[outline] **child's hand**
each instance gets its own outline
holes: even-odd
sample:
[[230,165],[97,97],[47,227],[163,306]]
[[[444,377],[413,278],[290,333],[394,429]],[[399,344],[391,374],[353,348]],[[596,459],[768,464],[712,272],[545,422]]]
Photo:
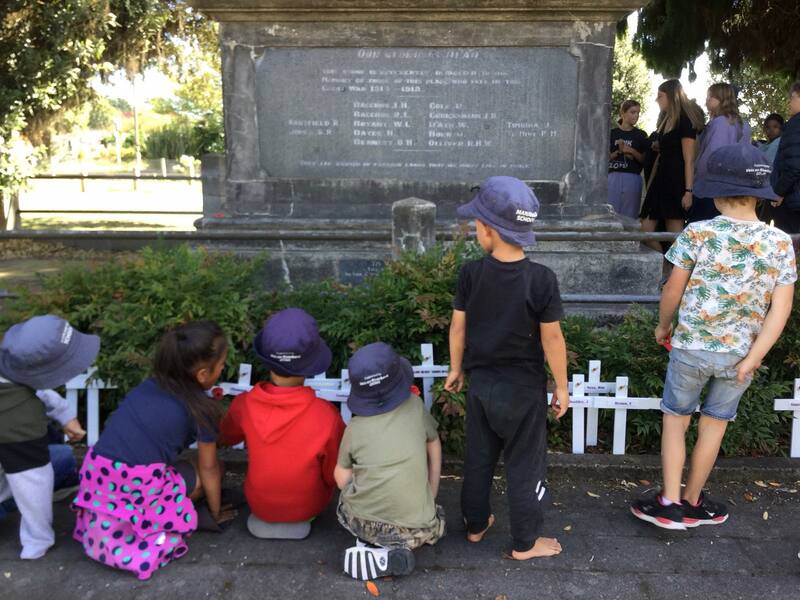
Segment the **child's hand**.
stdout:
[[86,431],[82,427],[80,423],[77,419],[72,419],[65,424],[62,429],[63,431],[71,442],[77,442],[81,440],[86,435]]
[[566,414],[569,407],[570,402],[568,388],[557,387],[552,395],[551,406],[555,414],[556,419],[559,419]]
[[447,377],[445,382],[444,387],[446,391],[455,393],[460,392],[463,387],[464,381],[464,375],[463,371],[450,371]]
[[657,344],[662,345],[669,342],[671,335],[671,326],[663,326],[659,324],[654,331],[655,340]]
[[737,373],[736,383],[743,384],[752,379],[754,372],[761,366],[761,362],[747,356],[736,365]]

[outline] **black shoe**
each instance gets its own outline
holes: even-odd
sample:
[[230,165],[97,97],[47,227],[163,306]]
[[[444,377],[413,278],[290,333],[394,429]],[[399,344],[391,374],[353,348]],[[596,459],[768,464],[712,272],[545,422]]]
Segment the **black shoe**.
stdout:
[[343,571],[353,578],[365,581],[387,576],[404,576],[409,574],[413,571],[415,564],[415,559],[412,551],[404,548],[394,549],[385,548],[366,544],[358,540],[356,546],[347,549],[345,553]]
[[631,511],[633,515],[640,519],[651,523],[661,528],[673,530],[685,530],[683,505],[674,503],[667,506],[662,505],[660,501],[661,495],[657,494],[649,498],[643,498],[636,501],[631,505]]
[[729,515],[727,507],[724,503],[719,503],[711,501],[703,494],[700,495],[700,506],[695,506],[691,504],[686,500],[682,500],[682,506],[684,513],[683,522],[685,526],[690,528],[697,527],[701,525],[714,525],[723,523],[728,520]]

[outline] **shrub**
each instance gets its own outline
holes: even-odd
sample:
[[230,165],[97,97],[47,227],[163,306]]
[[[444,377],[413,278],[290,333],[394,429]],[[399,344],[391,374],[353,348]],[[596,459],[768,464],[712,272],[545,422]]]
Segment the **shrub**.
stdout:
[[[231,347],[224,377],[233,378],[239,362],[252,362],[256,379],[266,375],[251,351],[252,337],[267,317],[283,307],[299,306],[315,316],[334,356],[329,374],[338,373],[354,350],[372,341],[386,341],[415,363],[419,361],[419,344],[432,342],[437,364],[448,361],[448,334],[452,297],[461,264],[481,254],[474,245],[461,241],[447,248],[440,247],[422,256],[406,255],[355,288],[329,281],[305,285],[295,290],[263,291],[263,261],[190,249],[146,249],[136,256],[67,269],[42,278],[39,292],[24,291],[2,314],[3,327],[35,314],[50,312],[64,316],[81,329],[100,334],[102,342],[98,365],[100,377],[115,382],[124,391],[139,383],[148,372],[155,343],[166,328],[188,319],[205,318],[216,319],[229,335]],[[619,324],[600,326],[591,319],[572,316],[561,322],[568,345],[569,372],[587,372],[589,359],[602,360],[604,382],[618,376],[629,376],[631,396],[661,397],[668,354],[653,341],[654,313],[634,307]],[[729,426],[722,448],[723,454],[780,454],[787,449],[791,415],[772,411],[772,399],[790,394],[800,361],[800,302],[796,302],[788,327],[740,403],[739,418]],[[447,452],[461,453],[464,441],[464,393],[445,393],[442,380],[436,380],[434,411]],[[659,452],[661,416],[658,411],[628,411],[628,452]],[[550,418],[549,441],[552,449],[568,449],[571,436],[570,412],[560,423]],[[601,411],[599,434],[600,450],[610,448],[614,411]],[[688,436],[691,442],[696,434],[692,427]]]

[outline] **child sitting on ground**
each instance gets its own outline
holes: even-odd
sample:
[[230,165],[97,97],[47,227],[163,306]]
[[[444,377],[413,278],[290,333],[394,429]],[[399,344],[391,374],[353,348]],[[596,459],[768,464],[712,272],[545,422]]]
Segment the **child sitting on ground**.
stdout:
[[396,354],[389,345],[379,342],[362,347],[352,356],[348,365],[351,384],[348,406],[354,416],[346,428],[340,449],[335,474],[337,484],[342,491],[337,511],[339,522],[357,538],[357,544],[345,552],[344,571],[354,578],[366,580],[393,575],[406,575],[413,571],[415,561],[412,550],[426,544],[435,544],[445,533],[444,510],[434,502],[438,492],[441,466],[441,445],[437,431],[437,424],[418,396],[410,392],[414,377],[410,363]]
[[269,381],[257,383],[251,390],[236,397],[221,426],[221,443],[231,445],[245,440],[248,452],[248,466],[244,492],[252,513],[247,521],[250,533],[259,538],[303,539],[310,533],[311,521],[323,511],[330,501],[335,488],[333,474],[344,425],[338,412],[331,403],[316,397],[314,390],[304,385],[306,378],[325,372],[331,363],[331,351],[319,334],[317,324],[311,315],[298,308],[288,308],[273,315],[254,339],[254,351],[270,370]]
[[[221,492],[222,467],[217,457],[216,437],[221,414],[220,405],[206,394],[220,376],[227,354],[227,341],[221,328],[213,321],[193,321],[180,326],[163,335],[156,351],[152,376],[129,392],[107,422],[98,442],[86,455],[80,474],[80,488],[73,504],[77,517],[73,537],[81,543],[90,558],[113,567],[134,572],[141,579],[147,579],[157,570],[189,551],[184,539],[199,527],[215,531],[235,516],[235,511],[222,505]],[[178,455],[196,440],[198,448],[197,462],[178,460]],[[207,503],[198,504],[203,495]]]
[[52,315],[34,317],[9,329],[0,348],[0,465],[5,473],[5,485],[0,484],[0,500],[10,493],[21,514],[20,539],[22,546],[21,559],[40,559],[56,541],[52,525],[52,509],[54,474],[48,449],[47,413],[58,419],[71,440],[78,441],[85,433],[75,418],[75,409],[60,397],[57,403],[51,394],[39,399],[35,390],[60,386],[87,369],[93,362],[99,350],[99,337],[79,333],[67,321]]
[[[710,157],[706,175],[695,183],[695,195],[712,198],[721,216],[691,224],[678,237],[665,258],[675,265],[662,293],[655,338],[660,345],[671,339],[672,346],[661,405],[663,414],[662,445],[663,490],[657,495],[635,501],[630,509],[636,517],[668,530],[723,523],[729,518],[726,504],[710,500],[702,490],[714,465],[728,422],[735,419],[740,399],[766,354],[778,339],[791,311],[797,269],[790,236],[759,221],[756,212],[757,199],[776,199],[769,183],[771,168],[762,152],[749,145],[736,144],[720,147]],[[680,490],[686,453],[685,433],[700,402],[701,392],[711,382],[703,404],[686,487]],[[678,319],[673,332],[673,317],[679,308]]]

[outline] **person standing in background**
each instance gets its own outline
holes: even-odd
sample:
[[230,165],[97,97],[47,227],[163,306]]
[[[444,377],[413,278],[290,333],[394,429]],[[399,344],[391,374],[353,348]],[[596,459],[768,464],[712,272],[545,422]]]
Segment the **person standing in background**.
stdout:
[[778,199],[771,202],[770,213],[776,227],[787,233],[800,233],[800,80],[792,85],[790,92],[789,105],[790,118],[787,122],[781,138],[774,162],[771,183]]
[[[657,127],[658,156],[652,170],[640,215],[642,231],[653,232],[661,219],[668,231],[677,233],[683,230],[687,210],[691,207],[694,176],[695,142],[697,135],[703,128],[703,111],[693,102],[688,99],[678,79],[664,81],[659,87],[656,100],[661,111]],[[662,252],[660,242],[648,242],[652,249]]]
[[650,144],[646,132],[635,127],[640,115],[640,104],[633,100],[626,100],[620,105],[618,122],[619,127],[612,129],[610,136],[611,149],[608,173],[608,202],[618,214],[636,219],[640,209],[643,183],[641,175],[647,149]]
[[766,141],[760,142],[757,146],[766,156],[771,164],[773,164],[779,146],[785,123],[785,119],[778,113],[771,113],[765,119],[763,125],[763,130],[766,137]]
[[[710,119],[698,139],[697,157],[694,165],[695,171],[694,176],[696,180],[704,176],[707,170],[708,159],[715,150],[723,146],[739,143],[751,143],[751,127],[742,120],[737,106],[736,92],[733,86],[727,83],[717,83],[710,86],[707,92],[706,105]],[[713,218],[721,213],[716,209],[712,198],[701,198],[693,195],[692,203],[687,218],[690,223]]]

